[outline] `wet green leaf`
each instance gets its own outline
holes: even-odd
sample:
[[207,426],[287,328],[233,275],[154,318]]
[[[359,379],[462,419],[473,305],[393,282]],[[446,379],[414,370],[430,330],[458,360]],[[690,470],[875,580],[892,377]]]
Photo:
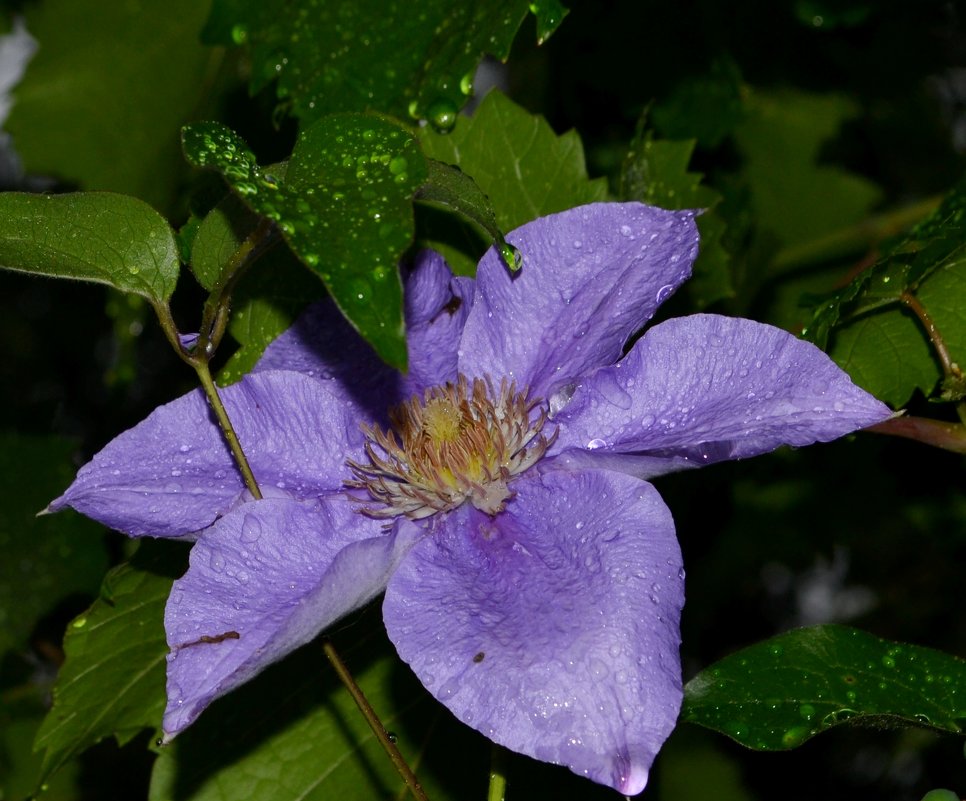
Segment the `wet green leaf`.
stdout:
[[854,723],[923,726],[958,734],[966,730],[966,702],[961,693],[966,684],[966,661],[933,649],[883,640],[858,630],[830,624],[790,631],[732,654],[699,674],[686,685],[682,720],[719,731],[748,747],[761,750],[782,750],[796,747],[818,733],[848,721]]
[[442,130],[452,127],[458,112],[471,96],[473,74],[485,53],[505,61],[516,33],[531,7],[538,20],[538,39],[547,39],[567,12],[556,0],[495,0],[483,3],[466,3],[459,0],[424,0],[417,8],[394,0],[361,0],[351,3],[324,3],[317,0],[215,0],[205,31],[205,39],[222,44],[247,44],[251,46],[254,90],[278,79],[278,95],[291,113],[308,123],[330,113],[376,109],[400,117],[411,116],[427,119]]
[[[491,201],[499,229],[508,231],[538,217],[608,198],[605,179],[588,179],[582,143],[577,133],[573,131],[557,136],[543,117],[531,114],[495,90],[487,95],[471,118],[461,117],[452,133],[443,136],[427,127],[421,130],[420,139],[424,152],[431,158],[457,166],[472,178]],[[472,272],[481,253],[462,255],[443,245],[441,250],[459,272]]]
[[[242,797],[250,801],[288,801],[296,797],[305,801],[365,801],[406,797],[403,783],[344,688],[338,683],[317,642],[295,653],[206,710],[200,719],[162,751],[155,765],[149,796],[150,801],[233,801]],[[357,619],[351,627],[353,647],[339,651],[387,729],[397,737],[397,744],[431,799],[466,797],[475,785],[484,794],[488,750],[482,737],[457,721],[435,702],[401,663],[382,632],[372,633],[360,648],[362,630]],[[362,627],[382,625],[377,614]]]
[[0,505],[0,618],[0,654],[10,648],[23,648],[38,620],[71,593],[95,594],[107,567],[107,555],[100,526],[73,513],[36,517],[37,513],[66,488],[73,476],[71,460],[72,444],[57,437],[0,432],[0,483],[4,488],[4,503]]
[[127,739],[141,729],[159,727],[164,705],[166,640],[162,622],[165,603],[174,578],[183,572],[185,552],[170,543],[146,542],[141,544],[132,561],[113,570],[105,578],[100,597],[89,610],[69,623],[64,644],[66,658],[54,688],[54,704],[37,735],[36,748],[45,750],[41,781],[88,747],[113,734],[120,740]]
[[425,161],[410,133],[397,124],[377,115],[344,114],[328,116],[304,131],[297,142],[284,178],[259,167],[247,146],[233,131],[217,123],[201,123],[185,127],[183,137],[186,157],[196,166],[216,168],[251,208],[275,222],[294,253],[320,277],[346,317],[387,363],[404,370],[407,360],[402,313],[402,290],[396,264],[413,239],[412,196],[426,178]]
[[429,158],[427,163],[429,170],[429,177],[426,183],[417,191],[416,200],[437,205],[453,211],[478,225],[498,248],[511,269],[520,269],[518,262],[519,255],[514,248],[505,241],[504,235],[498,226],[495,213],[490,200],[471,177],[467,175],[458,167]]
[[17,271],[107,284],[121,291],[134,293],[156,302],[165,302],[174,291],[179,271],[179,255],[174,233],[168,224],[154,209],[136,198],[104,192],[57,195],[40,195],[21,193],[0,193],[0,267]]
[[717,301],[734,296],[735,292],[729,267],[729,258],[720,241],[726,225],[714,210],[722,200],[720,194],[701,183],[703,176],[687,170],[695,144],[694,140],[685,141],[655,140],[651,132],[639,127],[623,163],[620,178],[620,197],[625,200],[636,200],[669,209],[704,209],[697,222],[701,237],[699,254],[693,268],[693,277],[685,287],[699,309]]
[[820,347],[830,347],[830,355],[865,389],[898,408],[917,390],[928,396],[941,392],[943,374],[927,334],[926,325],[899,302],[905,294],[913,297],[926,312],[955,362],[966,363],[966,183],[952,191],[937,210],[902,239],[896,242],[880,260],[818,306],[805,334]]
[[194,0],[173,0],[163,3],[139,1],[106,4],[98,0],[49,0],[24,5],[27,27],[41,45],[16,91],[13,109],[5,127],[16,139],[16,147],[28,172],[50,175],[85,189],[114,191],[135,195],[165,209],[175,194],[185,171],[178,149],[179,127],[197,113],[206,91],[211,89],[210,71],[221,55],[197,41],[207,6]]

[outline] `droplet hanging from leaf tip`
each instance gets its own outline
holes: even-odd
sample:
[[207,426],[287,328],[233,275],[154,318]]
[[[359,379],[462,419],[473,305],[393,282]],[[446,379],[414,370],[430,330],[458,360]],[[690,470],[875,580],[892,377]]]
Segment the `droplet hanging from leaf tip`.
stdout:
[[428,106],[426,112],[428,121],[437,132],[442,133],[448,133],[454,128],[457,118],[457,109],[454,103],[444,98],[435,101]]
[[509,243],[504,242],[498,246],[500,254],[507,268],[514,273],[520,271],[523,265],[523,257],[519,250]]

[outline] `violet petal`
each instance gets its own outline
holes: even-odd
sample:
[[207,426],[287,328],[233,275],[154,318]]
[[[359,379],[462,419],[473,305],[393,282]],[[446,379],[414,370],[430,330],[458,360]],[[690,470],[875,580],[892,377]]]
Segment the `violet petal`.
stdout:
[[387,579],[420,531],[408,522],[387,533],[378,522],[357,514],[355,504],[343,496],[332,496],[321,501],[262,500],[245,504],[218,521],[192,548],[188,572],[174,584],[165,612],[165,626],[171,651],[168,657],[167,706],[162,726],[168,739],[184,729],[214,700],[248,680],[275,661],[310,640],[336,620],[370,601],[384,589]]
[[[155,409],[144,421],[115,438],[79,471],[72,485],[48,507],[54,512],[68,506],[110,527],[133,536],[177,537],[190,534],[206,527],[240,500],[246,488],[201,389]],[[277,490],[302,498],[340,489],[346,476],[345,457],[361,455],[363,437],[358,428],[358,412],[345,405],[325,384],[293,372],[274,371],[251,375],[221,391],[221,397],[257,480],[267,494]]]
[[[750,320],[702,314],[665,321],[646,333],[619,364],[602,369],[585,378],[552,421],[560,427],[554,453],[572,448],[589,449],[594,454],[634,453],[649,460],[629,463],[628,470],[638,476],[654,476],[691,464],[699,465],[759,455],[783,445],[801,446],[834,439],[890,417],[889,408],[853,384],[849,376],[818,348],[780,329]],[[613,458],[606,465],[616,468]]]
[[412,267],[403,270],[409,373],[404,377],[385,364],[349,324],[330,298],[309,307],[290,328],[270,344],[254,368],[254,372],[272,369],[294,370],[319,379],[336,379],[338,388],[364,410],[364,420],[385,422],[387,409],[430,386],[456,379],[457,344],[472,303],[472,279],[453,276],[441,255],[429,250],[418,253]]
[[455,381],[457,376],[457,348],[465,322],[472,306],[474,281],[470,278],[454,276],[442,256],[432,251],[423,251],[418,255],[415,267],[406,278],[406,310],[407,340],[409,351],[409,369],[404,381],[404,390],[407,395],[420,394],[427,388]]
[[538,219],[511,232],[506,238],[521,251],[524,261],[522,271],[511,275],[495,249],[488,250],[478,267],[474,305],[467,320],[461,344],[460,371],[471,378],[486,375],[514,379],[519,387],[529,386],[532,396],[547,397],[556,386],[572,381],[594,368],[617,361],[628,338],[650,318],[658,306],[688,277],[697,252],[698,234],[691,211],[670,212],[636,203],[596,203]]
[[670,513],[652,485],[620,473],[601,471],[540,474],[533,470],[513,483],[517,495],[495,519],[465,505],[439,521],[431,535],[418,542],[388,583],[383,614],[391,640],[425,686],[463,721],[509,749],[560,765],[631,795],[642,791],[653,758],[675,724],[682,696],[678,622],[683,602],[683,569]]

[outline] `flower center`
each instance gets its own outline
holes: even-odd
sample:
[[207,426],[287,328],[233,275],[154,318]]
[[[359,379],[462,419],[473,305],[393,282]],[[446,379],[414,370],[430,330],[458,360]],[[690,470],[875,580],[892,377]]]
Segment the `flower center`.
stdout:
[[530,413],[542,403],[538,400],[528,401],[526,390],[518,393],[514,384],[502,379],[498,392],[490,379],[474,379],[471,385],[462,374],[457,382],[427,389],[422,399],[417,396],[390,411],[391,430],[383,431],[377,426],[363,426],[369,463],[348,462],[355,478],[346,485],[366,489],[384,508],[365,507],[362,512],[374,517],[390,517],[402,514],[414,520],[455,508],[467,501],[491,516],[503,510],[512,493],[508,486],[510,479],[535,464],[555,440],[556,432],[548,437],[541,433],[547,417],[544,410],[531,422]]

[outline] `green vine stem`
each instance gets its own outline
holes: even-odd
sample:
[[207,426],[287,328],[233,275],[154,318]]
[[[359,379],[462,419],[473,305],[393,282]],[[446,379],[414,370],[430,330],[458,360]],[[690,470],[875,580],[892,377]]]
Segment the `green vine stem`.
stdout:
[[773,266],[782,269],[824,261],[865,249],[889,237],[902,232],[921,220],[937,208],[942,200],[941,196],[934,196],[886,213],[867,218],[858,223],[832,232],[826,235],[804,243],[784,248],[773,257]]
[[214,412],[226,441],[241,472],[246,486],[256,500],[262,499],[262,494],[221,399],[216,386],[211,376],[207,360],[203,360],[196,364],[195,368],[203,389]]
[[374,734],[388,755],[416,801],[430,801],[418,781],[366,697],[351,675],[329,639],[325,638],[323,642],[323,649],[326,656],[368,723]]
[[487,801],[505,801],[506,785],[506,752],[503,747],[495,743],[491,744],[491,760],[489,774],[489,783]]

